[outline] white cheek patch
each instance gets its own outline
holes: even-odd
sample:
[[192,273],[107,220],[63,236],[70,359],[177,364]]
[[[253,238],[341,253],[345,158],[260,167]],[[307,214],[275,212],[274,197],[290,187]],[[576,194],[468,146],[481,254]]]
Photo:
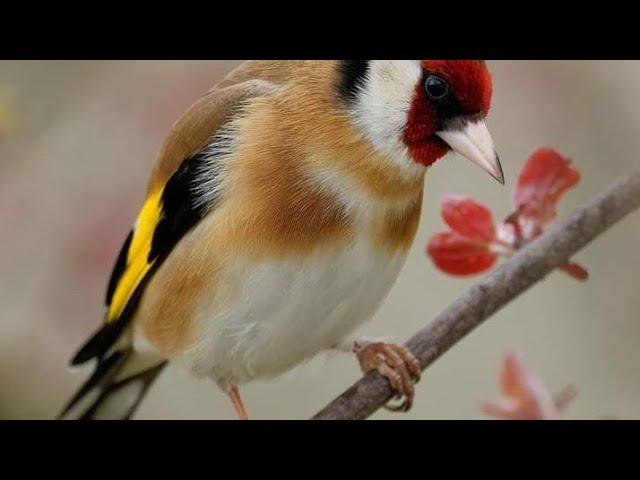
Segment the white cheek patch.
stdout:
[[367,75],[361,88],[357,95],[357,99],[353,107],[352,114],[357,125],[376,150],[388,157],[390,161],[404,169],[408,169],[412,174],[422,171],[423,167],[412,161],[402,140],[402,136],[407,120],[416,85],[421,77],[421,68],[418,60],[372,60]]

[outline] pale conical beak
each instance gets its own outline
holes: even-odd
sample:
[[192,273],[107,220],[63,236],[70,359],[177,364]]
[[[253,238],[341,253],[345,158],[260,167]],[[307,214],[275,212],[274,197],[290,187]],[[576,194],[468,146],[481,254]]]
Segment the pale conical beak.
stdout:
[[504,185],[504,177],[499,158],[495,150],[493,142],[485,123],[482,119],[464,121],[458,122],[445,130],[436,132],[436,135],[449,145],[452,150],[470,160],[486,171],[499,182]]

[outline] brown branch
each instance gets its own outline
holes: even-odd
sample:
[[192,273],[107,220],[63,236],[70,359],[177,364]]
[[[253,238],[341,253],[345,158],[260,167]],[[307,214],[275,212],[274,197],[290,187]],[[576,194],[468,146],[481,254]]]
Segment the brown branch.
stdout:
[[[476,285],[472,287],[407,342],[406,346],[420,361],[422,369],[426,368],[483,321],[565,262],[588,243],[631,212],[640,207],[640,165],[634,171],[617,182],[567,219],[524,248]],[[386,379],[374,372],[365,376],[318,413],[312,419],[365,419],[391,399],[392,391]]]

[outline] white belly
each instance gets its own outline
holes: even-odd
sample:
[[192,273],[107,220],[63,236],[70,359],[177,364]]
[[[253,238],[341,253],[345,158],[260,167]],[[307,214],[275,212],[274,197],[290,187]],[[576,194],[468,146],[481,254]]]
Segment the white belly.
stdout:
[[273,376],[285,371],[338,343],[374,314],[397,277],[406,257],[406,251],[388,257],[373,248],[365,240],[360,240],[352,247],[338,254],[317,254],[302,261],[298,259],[276,261],[261,264],[251,270],[244,269],[238,276],[240,288],[229,308],[223,312],[209,316],[205,310],[197,315],[203,320],[198,343],[183,355],[183,359],[194,373],[212,378],[221,386],[234,382],[242,383],[254,378]]

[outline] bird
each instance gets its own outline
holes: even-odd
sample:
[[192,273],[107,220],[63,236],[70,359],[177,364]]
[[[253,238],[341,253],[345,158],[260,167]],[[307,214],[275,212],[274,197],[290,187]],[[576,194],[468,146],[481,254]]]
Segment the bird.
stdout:
[[106,291],[104,322],[73,356],[70,365],[95,364],[92,373],[59,414],[60,419],[131,419],[150,386],[168,363],[178,364],[196,377],[210,379],[229,396],[238,419],[249,419],[239,388],[252,380],[274,378],[324,351],[335,350],[355,354],[363,372],[377,371],[388,380],[396,395],[387,405],[390,410],[408,411],[414,403],[415,385],[421,374],[419,362],[405,347],[361,335],[361,327],[373,316],[397,278],[413,242],[421,213],[425,176],[431,165],[452,151],[472,161],[504,185],[502,168],[485,121],[492,99],[492,78],[485,60],[252,60],[241,63],[190,107],[173,125],[153,164],[143,203],[115,263]]

